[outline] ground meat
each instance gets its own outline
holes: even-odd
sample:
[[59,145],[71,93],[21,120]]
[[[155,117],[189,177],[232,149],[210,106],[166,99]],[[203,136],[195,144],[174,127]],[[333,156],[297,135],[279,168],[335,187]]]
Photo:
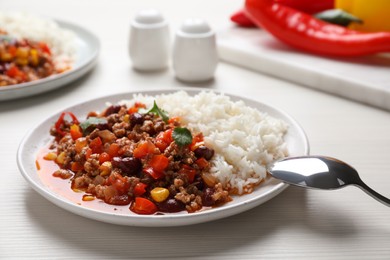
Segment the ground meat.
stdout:
[[89,139],[92,140],[100,136],[98,135],[100,134],[98,134],[100,130],[96,128],[96,129],[93,130],[89,135]]
[[87,160],[84,165],[84,169],[86,173],[90,176],[95,176],[99,174],[99,169],[100,165],[99,160],[99,155],[97,154],[92,154]]
[[113,133],[119,138],[124,137],[126,133],[126,129],[127,129],[131,126],[127,123],[125,122],[121,122],[119,123],[115,123],[112,128]]
[[143,124],[140,128],[141,131],[143,132],[150,133],[148,134],[153,135],[155,133],[154,124],[152,120],[145,120],[143,123]]
[[163,122],[160,118],[159,120],[156,120],[153,127],[154,127],[154,131],[157,133],[165,130],[165,125],[164,120]]
[[87,175],[83,175],[78,177],[77,177],[73,179],[72,184],[72,188],[75,190],[84,190],[92,183],[92,179],[88,176]]
[[186,190],[182,187],[179,187],[179,191],[181,191],[175,195],[175,199],[176,199],[184,203],[184,204],[188,204],[195,199],[196,195],[192,194],[188,194]]
[[54,177],[58,177],[64,179],[68,179],[72,177],[73,175],[71,171],[63,169],[58,169],[60,170],[55,171],[53,174]]

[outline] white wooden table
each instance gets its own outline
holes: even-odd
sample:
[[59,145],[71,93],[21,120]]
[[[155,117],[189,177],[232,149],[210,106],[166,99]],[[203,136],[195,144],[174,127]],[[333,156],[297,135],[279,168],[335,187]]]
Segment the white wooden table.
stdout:
[[[176,88],[188,85],[175,80],[172,68],[158,73],[140,73],[132,70],[127,51],[129,21],[137,10],[148,7],[159,8],[170,21],[172,32],[188,17],[203,17],[215,28],[227,26],[229,14],[242,5],[242,1],[171,0],[161,1],[155,0],[139,1],[109,0],[84,1],[72,0],[60,1],[38,0],[3,0],[1,4],[2,10],[32,12],[76,23],[94,32],[101,39],[102,47],[98,65],[89,75],[67,87],[35,97],[0,103],[0,212],[0,259],[138,259],[142,258],[169,259],[352,259],[390,259],[390,208],[379,203],[356,188],[351,187],[336,191],[305,190],[291,187],[275,198],[254,209],[235,216],[212,222],[190,226],[170,228],[142,228],[111,225],[83,218],[57,207],[35,192],[20,175],[16,162],[16,153],[19,142],[29,129],[53,112],[89,98],[129,90],[161,87]],[[366,183],[384,195],[390,198],[390,116],[388,112],[343,99],[224,63],[220,63],[214,81],[196,86],[249,96],[289,112],[304,128],[310,141],[312,154],[330,155],[348,162],[357,168]]]

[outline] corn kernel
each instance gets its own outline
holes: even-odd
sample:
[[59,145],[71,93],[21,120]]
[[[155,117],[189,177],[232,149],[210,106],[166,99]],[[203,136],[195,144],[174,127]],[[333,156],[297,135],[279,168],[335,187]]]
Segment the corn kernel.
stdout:
[[1,56],[1,61],[7,62],[12,60],[12,55],[10,53],[6,52],[4,53],[2,53]]
[[16,55],[18,58],[27,59],[28,57],[29,52],[28,48],[23,47],[19,47],[18,49],[17,47]]
[[95,199],[95,197],[91,195],[83,195],[82,200],[85,201],[91,201]]
[[28,64],[28,59],[26,58],[17,58],[15,62],[17,62],[15,63],[21,66],[24,66]]
[[56,160],[57,156],[57,154],[53,152],[50,152],[43,157],[45,160],[49,160],[51,161]]
[[75,149],[77,153],[81,153],[82,149],[87,146],[87,142],[86,138],[78,138],[75,142]]
[[39,59],[37,50],[33,49],[31,49],[30,52],[30,60],[33,66],[37,66],[39,63]]
[[62,164],[64,164],[65,160],[65,156],[66,156],[65,152],[61,152],[57,157],[56,159],[55,159],[57,163]]
[[155,188],[150,192],[152,199],[157,202],[161,202],[167,199],[169,195],[169,190],[165,188],[159,187]]
[[123,117],[123,121],[127,123],[131,122],[130,121],[130,116],[131,115],[127,114]]
[[110,161],[105,161],[99,168],[100,172],[100,176],[106,176],[110,174],[112,170],[112,165]]

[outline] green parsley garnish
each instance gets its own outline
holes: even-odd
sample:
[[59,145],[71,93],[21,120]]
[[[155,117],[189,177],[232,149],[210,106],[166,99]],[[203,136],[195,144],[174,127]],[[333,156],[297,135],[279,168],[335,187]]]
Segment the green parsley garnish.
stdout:
[[178,146],[182,147],[188,145],[192,143],[192,135],[190,131],[186,128],[176,127],[173,131],[172,133],[172,137]]
[[80,124],[79,126],[81,127],[84,133],[87,132],[89,132],[96,128],[98,125],[103,124],[107,124],[107,119],[103,118],[95,117],[89,117],[88,119],[81,123]]
[[153,105],[152,109],[149,110],[148,113],[152,113],[156,114],[162,118],[164,122],[168,122],[169,118],[165,111],[164,111],[158,107],[158,104],[157,106],[156,101],[154,101],[154,105]]

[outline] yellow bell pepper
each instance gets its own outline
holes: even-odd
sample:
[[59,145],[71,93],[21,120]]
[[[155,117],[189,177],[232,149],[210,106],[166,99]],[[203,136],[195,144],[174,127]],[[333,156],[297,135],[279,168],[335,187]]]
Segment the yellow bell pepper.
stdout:
[[390,0],[374,0],[370,1],[366,0],[335,0],[335,7],[343,10],[363,20],[363,24],[352,23],[349,27],[352,29],[362,31],[372,31],[370,32],[379,31],[390,31],[390,18],[389,20],[390,12]]

